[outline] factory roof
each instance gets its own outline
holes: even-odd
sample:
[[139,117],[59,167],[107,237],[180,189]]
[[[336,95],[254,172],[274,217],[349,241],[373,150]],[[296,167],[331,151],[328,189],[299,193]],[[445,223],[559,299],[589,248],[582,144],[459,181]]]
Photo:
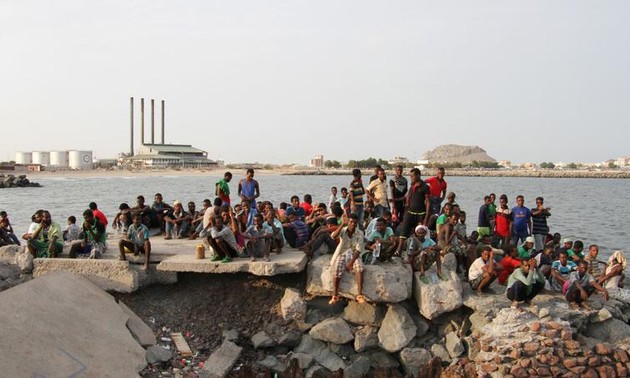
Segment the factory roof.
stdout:
[[190,145],[168,144],[146,144],[145,142],[144,146],[152,149],[158,152],[171,153],[205,153],[205,151],[195,148]]

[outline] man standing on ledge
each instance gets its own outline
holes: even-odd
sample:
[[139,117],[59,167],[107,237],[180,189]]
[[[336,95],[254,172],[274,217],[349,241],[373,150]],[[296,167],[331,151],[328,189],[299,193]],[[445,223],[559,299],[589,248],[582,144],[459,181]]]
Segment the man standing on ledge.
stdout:
[[355,168],[352,172],[353,176],[353,180],[350,184],[349,188],[350,204],[350,209],[352,214],[356,214],[357,218],[358,224],[363,224],[364,208],[364,198],[365,190],[362,182],[361,173],[361,169]]
[[224,178],[218,181],[215,185],[215,193],[217,197],[221,199],[223,205],[230,205],[230,196],[229,198],[230,192],[229,185],[228,185],[232,178],[232,173],[228,171],[224,174]]
[[418,225],[427,225],[429,217],[428,211],[429,205],[429,188],[421,178],[421,172],[417,167],[410,170],[410,188],[407,194],[404,216],[402,222],[397,229],[399,239],[397,253],[399,255],[405,243],[405,239],[409,237]]
[[238,187],[238,194],[242,201],[249,201],[251,209],[256,209],[256,200],[260,195],[259,185],[257,181],[253,179],[254,175],[254,170],[250,168],[246,170],[246,175],[245,179],[240,180]]
[[442,167],[438,167],[436,171],[436,176],[430,177],[424,181],[429,185],[430,193],[430,203],[431,207],[430,210],[431,214],[439,214],[441,209],[441,205],[446,195],[447,187],[447,183],[444,179],[445,169]]

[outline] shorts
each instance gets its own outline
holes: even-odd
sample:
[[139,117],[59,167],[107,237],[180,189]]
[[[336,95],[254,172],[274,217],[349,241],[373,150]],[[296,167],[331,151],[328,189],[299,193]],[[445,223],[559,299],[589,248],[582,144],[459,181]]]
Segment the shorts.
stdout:
[[480,275],[480,276],[474,279],[469,281],[470,285],[470,286],[473,290],[477,290],[477,289],[483,278],[483,275]]
[[[27,242],[36,250],[36,257],[40,258],[45,257],[49,257],[49,243],[44,241],[36,240],[31,240]],[[54,245],[55,254],[60,254],[63,250],[63,243],[58,241]]]
[[[346,251],[339,254],[336,259],[333,265],[334,269],[334,277],[339,278],[343,276],[343,274],[346,270],[346,265],[352,260],[353,254],[350,249]],[[353,264],[353,269],[356,273],[364,271],[364,266],[362,261],[360,257],[355,260]]]
[[[438,257],[438,250],[430,250],[424,249],[414,256],[412,262],[413,267],[415,272],[421,270],[425,271],[429,269],[436,261]],[[422,256],[426,256],[424,263],[423,269],[421,269],[422,265]]]
[[407,238],[414,233],[415,227],[419,224],[423,223],[426,214],[425,212],[421,213],[417,213],[407,211],[404,215],[402,222],[398,228],[400,231],[399,236]]

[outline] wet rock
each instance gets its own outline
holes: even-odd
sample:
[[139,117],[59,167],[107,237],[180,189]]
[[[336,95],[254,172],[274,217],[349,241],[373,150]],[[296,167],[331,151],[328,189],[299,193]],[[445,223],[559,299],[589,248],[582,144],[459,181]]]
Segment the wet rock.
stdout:
[[329,318],[319,323],[312,328],[309,333],[312,338],[337,344],[344,344],[353,340],[354,336],[350,327],[342,318]]
[[451,358],[456,358],[462,355],[465,350],[463,345],[461,341],[455,332],[451,332],[446,335],[446,348]]
[[406,373],[414,376],[415,377],[419,377],[419,373],[421,369],[424,370],[428,368],[431,362],[432,357],[429,351],[425,349],[421,348],[406,348],[400,351],[400,360],[403,366]]
[[422,281],[418,272],[414,273],[414,284],[413,295],[417,302],[421,314],[428,319],[432,320],[440,315],[454,310],[462,306],[463,302],[461,281],[455,272],[450,270],[443,270],[442,272],[448,279],[445,281],[438,279],[433,267],[425,273],[430,282],[427,284]]
[[153,364],[159,362],[165,362],[169,361],[172,357],[172,352],[164,347],[157,345],[152,345],[146,349],[146,359],[149,364]]
[[368,349],[378,346],[378,341],[377,328],[372,326],[366,325],[355,332],[354,344],[354,348],[356,352],[362,352]]
[[261,331],[252,336],[251,341],[255,349],[272,347],[276,345],[275,341],[265,332]]
[[379,346],[385,350],[392,353],[400,350],[406,346],[416,335],[417,327],[408,313],[401,305],[391,305],[388,310],[384,318],[380,329],[378,333],[379,342]]
[[378,325],[382,319],[382,311],[380,311],[376,304],[365,303],[361,304],[355,301],[350,301],[343,311],[343,319],[352,324],[367,325]]
[[304,320],[306,316],[307,307],[305,301],[301,297],[299,291],[293,288],[287,288],[282,299],[280,303],[282,316],[286,320]]

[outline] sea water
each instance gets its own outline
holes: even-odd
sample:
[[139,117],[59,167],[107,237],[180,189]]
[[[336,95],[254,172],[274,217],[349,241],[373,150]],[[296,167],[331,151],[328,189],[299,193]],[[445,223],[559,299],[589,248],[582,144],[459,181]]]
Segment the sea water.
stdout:
[[[494,192],[498,196],[507,194],[510,208],[515,205],[517,195],[522,194],[525,198],[525,206],[532,208],[538,195],[544,197],[546,207],[550,207],[552,216],[548,218],[551,233],[558,232],[563,236],[584,241],[586,250],[589,244],[598,244],[600,248],[600,259],[604,260],[616,249],[626,250],[630,219],[630,215],[626,208],[629,197],[630,181],[621,179],[520,178],[508,177],[446,177],[448,190],[457,193],[456,201],[467,214],[467,233],[476,229],[479,210],[484,196]],[[143,195],[150,206],[155,193],[162,193],[165,202],[172,204],[176,200],[180,200],[186,209],[188,201],[194,201],[200,210],[203,199],[215,199],[215,182],[222,177],[221,173],[214,173],[207,176],[140,176],[126,177],[118,176],[96,177],[38,178],[34,180],[42,184],[42,188],[22,188],[0,189],[0,209],[8,212],[16,234],[22,234],[27,230],[31,216],[38,209],[48,209],[54,221],[65,227],[67,216],[74,215],[81,222],[83,211],[88,208],[89,202],[94,201],[110,220],[115,216],[120,203],[125,202],[134,207],[138,195]],[[297,195],[302,199],[304,194],[311,194],[315,203],[320,202],[328,203],[331,186],[337,186],[340,195],[341,188],[349,186],[352,178],[348,176],[298,176],[265,174],[254,177],[259,181],[261,195],[258,200],[271,200],[277,208],[280,202],[290,203],[290,196]],[[230,184],[231,198],[236,202],[238,182],[244,176],[239,172],[233,172],[235,176]],[[364,177],[364,185],[367,186],[368,177]]]

